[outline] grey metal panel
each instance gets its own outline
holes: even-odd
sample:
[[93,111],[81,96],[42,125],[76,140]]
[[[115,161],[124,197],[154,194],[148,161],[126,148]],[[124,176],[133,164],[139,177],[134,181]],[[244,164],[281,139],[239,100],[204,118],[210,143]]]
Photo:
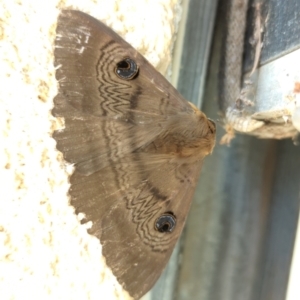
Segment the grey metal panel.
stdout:
[[262,260],[264,268],[263,271],[263,277],[260,283],[262,287],[262,291],[260,299],[274,299],[278,300],[285,299],[285,290],[281,287],[287,285],[289,274],[289,268],[286,266],[290,266],[293,249],[295,234],[295,227],[297,223],[299,212],[300,171],[300,147],[292,144],[289,140],[285,140],[278,143],[276,166],[274,174],[274,181],[272,189],[272,194],[270,198],[271,204],[268,219],[268,234],[265,243],[265,252]]
[[300,47],[300,4],[299,0],[286,0],[282,1],[274,0],[268,0],[267,3],[268,16],[267,18],[265,35],[264,40],[264,46],[262,50],[261,57],[261,63],[263,64],[278,57],[283,55],[296,49]]
[[[272,140],[260,140],[253,137],[239,135],[233,141],[229,148],[217,145],[211,157],[206,160],[186,227],[181,265],[175,299],[180,300],[190,299],[205,300],[266,300],[270,299],[284,300],[299,209],[300,148],[293,145],[291,140],[278,141]],[[218,48],[221,40],[216,39],[213,49],[203,109],[210,118],[218,119],[217,92],[217,80],[220,55]],[[218,130],[218,142],[224,132],[219,125]],[[286,210],[281,210],[284,204]],[[289,185],[284,183],[289,180]],[[291,169],[288,173],[286,168]]]
[[[272,140],[260,140],[253,137],[237,135],[229,148],[218,144],[212,155],[205,161],[191,211],[181,241],[177,249],[181,251],[180,257],[174,252],[173,269],[167,269],[162,280],[155,286],[151,299],[175,300],[284,300],[285,296],[299,210],[300,172],[300,146],[294,146],[291,140],[276,141]],[[195,51],[197,44],[205,43],[203,39],[188,34],[184,46],[182,68],[178,82],[179,91],[187,98],[197,104],[202,95],[199,89],[205,77],[205,62],[198,61],[202,51]],[[218,50],[221,41],[216,38],[212,52],[204,100],[203,109],[210,118],[218,119],[217,91],[217,80],[220,54]],[[197,9],[190,5],[187,28],[193,28],[194,35],[198,26],[203,27]],[[217,143],[225,132],[219,125]],[[199,73],[199,62],[202,69]],[[189,23],[195,24],[189,27]]]
[[282,1],[276,0],[250,0],[251,3],[248,11],[248,26],[245,41],[245,48],[246,53],[245,58],[245,64],[248,71],[252,68],[253,62],[253,50],[251,45],[251,41],[253,38],[254,22],[249,21],[254,19],[255,9],[254,1],[258,1],[262,3],[261,14],[262,14],[263,36],[263,46],[260,59],[260,64],[263,65],[281,56],[300,48],[300,1],[296,0],[286,0]]
[[[283,141],[261,140],[246,136],[237,136],[229,148],[217,145],[211,157],[206,160],[186,227],[182,257],[182,263],[176,293],[176,300],[192,299],[207,300],[236,300],[284,299],[292,252],[299,208],[300,151],[299,147],[295,147],[290,140]],[[217,94],[217,75],[219,56],[218,47],[221,40],[216,40],[212,56],[203,110],[214,119],[218,119]],[[218,131],[218,141],[224,132],[219,126]],[[293,168],[287,161],[294,161]],[[286,210],[281,209],[283,202]],[[285,180],[289,180],[289,185],[285,184]],[[289,173],[286,168],[291,169]]]
[[206,73],[207,67],[214,24],[217,2],[217,0],[213,0],[209,1],[205,0],[189,0],[189,6],[188,19],[186,25],[182,56],[179,71],[180,76],[177,85],[178,90],[190,101],[197,105],[199,107],[201,107]]
[[[182,266],[177,287],[177,300],[191,299],[208,300],[259,300],[274,299],[283,300],[285,295],[299,207],[300,149],[294,146],[290,140],[281,141],[265,140],[259,140],[252,137],[238,136],[233,142],[230,148],[217,145],[213,154],[205,163],[186,228],[185,244],[183,250]],[[208,114],[210,117],[214,110],[208,109]]]

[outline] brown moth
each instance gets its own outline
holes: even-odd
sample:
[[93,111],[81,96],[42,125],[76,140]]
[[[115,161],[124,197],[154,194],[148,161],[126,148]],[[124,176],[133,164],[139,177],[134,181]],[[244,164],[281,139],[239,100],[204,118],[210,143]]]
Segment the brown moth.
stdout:
[[100,240],[107,264],[124,288],[133,298],[138,299],[152,287],[165,267],[183,228],[190,206],[202,163],[203,158],[212,152],[215,142],[215,124],[193,105],[185,100],[170,84],[167,80],[152,67],[148,61],[118,35],[102,23],[86,14],[78,11],[63,10],[58,19],[55,44],[55,57],[56,77],[59,83],[59,93],[54,99],[53,115],[65,119],[65,129],[56,131],[53,136],[57,142],[57,149],[62,152],[66,161],[75,165],[75,170],[70,179],[71,186],[69,192],[72,204],[78,213],[84,213],[84,222],[92,221],[92,226],[89,232]]

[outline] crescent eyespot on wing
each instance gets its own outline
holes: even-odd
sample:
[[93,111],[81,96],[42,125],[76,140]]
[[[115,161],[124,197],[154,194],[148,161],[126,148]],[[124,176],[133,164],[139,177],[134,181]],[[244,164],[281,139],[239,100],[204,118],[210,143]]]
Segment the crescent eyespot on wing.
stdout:
[[77,212],[85,213],[85,221],[92,221],[93,225],[89,232],[99,238],[107,263],[118,280],[134,299],[138,299],[153,286],[166,264],[184,225],[204,157],[212,151],[215,138],[215,126],[205,115],[188,102],[134,49],[113,31],[97,20],[79,11],[64,10],[59,16],[55,44],[55,55],[56,77],[59,83],[59,91],[54,100],[53,116],[64,117],[65,129],[55,132],[53,136],[57,142],[57,149],[63,153],[65,160],[75,165],[75,171],[70,180],[71,186],[70,190],[71,202]]

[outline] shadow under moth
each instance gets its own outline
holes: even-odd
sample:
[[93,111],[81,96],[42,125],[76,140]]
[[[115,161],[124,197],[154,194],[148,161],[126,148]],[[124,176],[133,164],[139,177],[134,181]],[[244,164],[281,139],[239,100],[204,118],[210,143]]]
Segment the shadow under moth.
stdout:
[[65,10],[60,13],[57,26],[54,52],[55,58],[56,75],[59,85],[59,91],[54,100],[53,116],[64,118],[65,129],[55,131],[53,136],[57,143],[57,149],[62,152],[65,160],[75,166],[75,170],[70,179],[70,198],[76,212],[84,215],[83,223],[91,221],[92,225],[88,232],[100,240],[106,262],[121,285],[133,298],[138,299],[152,287],[164,269],[185,223],[201,168],[203,158],[212,152],[215,142],[216,125],[192,104],[185,100],[167,80],[152,67],[148,61],[118,35],[102,23],[88,15],[79,11]]

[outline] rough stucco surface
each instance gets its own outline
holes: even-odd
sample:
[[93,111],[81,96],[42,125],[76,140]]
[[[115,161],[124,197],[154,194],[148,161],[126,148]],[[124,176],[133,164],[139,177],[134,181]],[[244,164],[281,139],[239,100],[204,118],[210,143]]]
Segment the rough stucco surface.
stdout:
[[162,72],[166,72],[170,59],[174,33],[178,22],[179,8],[177,0],[119,0],[79,1],[1,0],[0,5],[0,181],[1,189],[0,208],[0,299],[7,299],[124,299],[128,298],[110,271],[105,265],[105,260],[101,255],[101,245],[97,239],[87,234],[86,230],[80,223],[68,198],[68,178],[73,169],[64,162],[61,155],[55,148],[55,142],[51,137],[53,130],[63,127],[63,122],[52,117],[53,98],[57,92],[57,85],[53,63],[53,43],[55,36],[56,21],[60,8],[69,8],[82,10],[103,21],[114,29],[143,54]]

